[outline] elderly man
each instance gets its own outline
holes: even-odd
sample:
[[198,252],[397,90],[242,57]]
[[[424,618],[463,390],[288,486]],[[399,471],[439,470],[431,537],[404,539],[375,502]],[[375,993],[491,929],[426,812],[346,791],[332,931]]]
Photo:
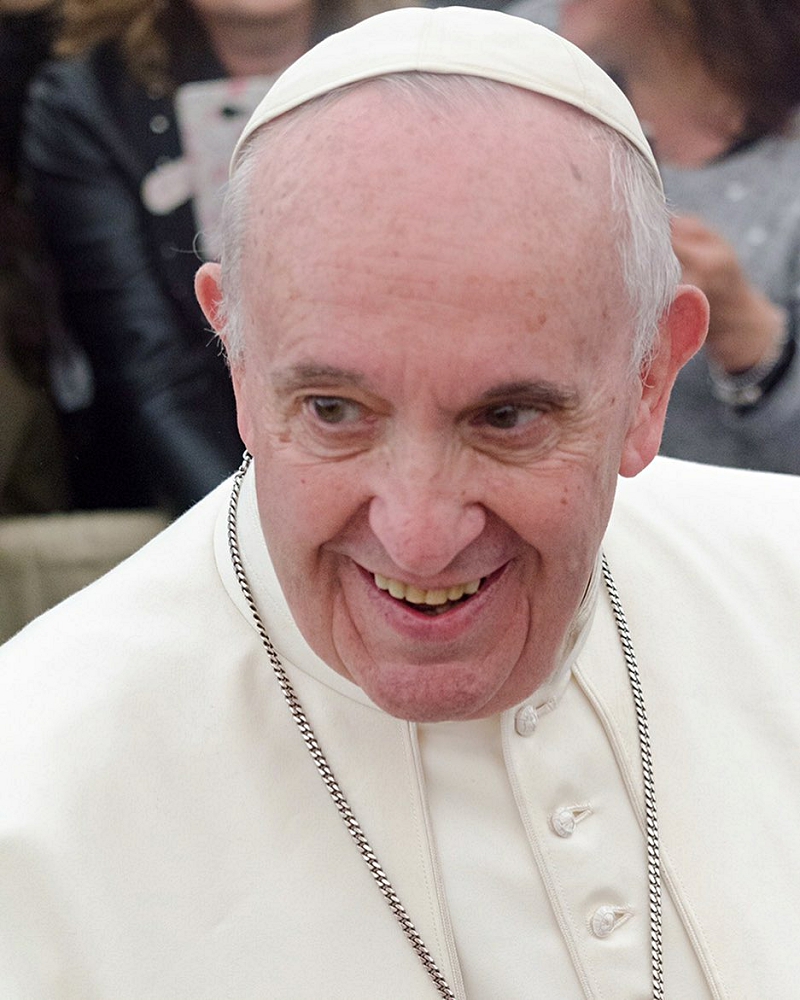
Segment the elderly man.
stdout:
[[790,687],[799,652],[797,515],[800,481],[654,461],[673,377],[701,343],[708,313],[701,293],[678,283],[657,171],[635,118],[618,89],[583,54],[541,27],[494,12],[448,8],[385,13],[323,43],[287,71],[255,114],[234,157],[223,262],[200,269],[197,295],[228,350],[247,456],[242,471],[111,575],[46,615],[6,646],[0,670],[0,995],[11,1000],[180,1000],[460,998],[789,998],[797,982],[800,699]]

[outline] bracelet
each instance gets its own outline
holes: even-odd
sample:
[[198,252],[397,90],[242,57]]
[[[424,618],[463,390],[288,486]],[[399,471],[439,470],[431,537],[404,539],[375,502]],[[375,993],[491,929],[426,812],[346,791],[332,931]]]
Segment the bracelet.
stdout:
[[795,346],[792,324],[787,313],[781,336],[770,351],[754,366],[742,372],[734,374],[728,373],[709,359],[708,364],[712,393],[717,400],[736,408],[749,408],[758,403],[768,391],[775,386],[788,368],[794,354]]

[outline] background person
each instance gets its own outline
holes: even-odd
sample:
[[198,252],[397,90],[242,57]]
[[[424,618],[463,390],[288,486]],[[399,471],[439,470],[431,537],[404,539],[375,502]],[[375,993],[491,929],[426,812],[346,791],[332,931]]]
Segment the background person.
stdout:
[[24,149],[32,197],[61,279],[64,317],[78,348],[66,343],[55,359],[56,382],[67,418],[78,507],[129,507],[155,503],[181,512],[237,467],[241,453],[228,374],[191,292],[199,228],[181,167],[182,149],[174,102],[175,90],[186,82],[277,73],[321,36],[378,10],[399,5],[395,0],[344,0],[319,4],[304,0],[66,0],[56,47],[62,58],[47,65],[31,88]]
[[59,342],[60,326],[56,283],[19,182],[18,161],[24,92],[38,65],[47,57],[59,4],[28,0],[4,0],[0,5],[0,62],[4,69],[0,94],[0,398],[3,404],[0,425],[0,641],[4,641],[35,617],[106,572],[164,527],[167,519],[158,511],[73,511],[64,440],[53,399],[50,375],[53,345]]
[[712,309],[706,349],[688,364],[678,378],[664,433],[663,452],[693,460],[800,474],[800,360],[797,349],[800,294],[800,142],[797,108],[800,97],[800,4],[795,0],[644,0],[522,0],[507,9],[557,29],[603,64],[622,84],[654,145],[669,199],[678,213],[673,225],[674,246],[687,279],[704,288]]
[[62,439],[49,389],[47,362],[48,328],[52,327],[55,310],[54,292],[33,221],[20,200],[18,162],[22,107],[26,88],[39,63],[46,57],[52,31],[55,5],[49,0],[1,0],[0,5],[0,62],[3,66],[3,78],[0,87],[0,397],[3,401],[3,417],[0,426],[0,517],[19,514],[43,513],[61,509],[68,503]]

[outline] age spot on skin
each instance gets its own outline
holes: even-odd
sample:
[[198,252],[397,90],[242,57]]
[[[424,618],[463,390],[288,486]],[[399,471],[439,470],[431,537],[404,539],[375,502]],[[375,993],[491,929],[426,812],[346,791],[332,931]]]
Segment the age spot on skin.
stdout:
[[536,316],[531,318],[525,325],[526,333],[534,334],[546,326],[548,318],[548,314],[542,309]]

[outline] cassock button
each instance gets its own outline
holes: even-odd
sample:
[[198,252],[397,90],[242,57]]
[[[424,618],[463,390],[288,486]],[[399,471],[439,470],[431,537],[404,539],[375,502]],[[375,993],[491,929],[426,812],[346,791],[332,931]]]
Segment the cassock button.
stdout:
[[536,709],[530,704],[519,709],[516,714],[515,719],[515,729],[518,735],[525,737],[530,736],[534,733],[538,722],[538,715]]
[[559,837],[566,838],[571,837],[575,830],[576,825],[592,813],[591,807],[587,805],[579,805],[581,806],[561,807],[555,810],[550,819],[551,826],[553,830]]
[[630,919],[634,911],[628,907],[617,907],[609,905],[605,905],[598,908],[591,917],[590,926],[592,933],[599,939],[607,938],[619,927]]

